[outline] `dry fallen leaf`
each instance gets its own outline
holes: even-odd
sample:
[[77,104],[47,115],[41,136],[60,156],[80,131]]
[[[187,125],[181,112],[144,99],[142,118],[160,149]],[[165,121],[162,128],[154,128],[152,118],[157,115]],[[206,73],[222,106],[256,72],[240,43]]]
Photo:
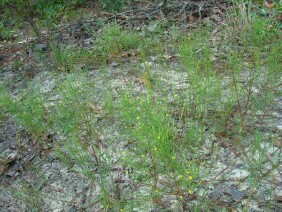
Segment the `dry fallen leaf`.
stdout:
[[281,146],[281,141],[277,140],[276,139],[273,143],[273,145],[277,147],[281,147],[282,145]]

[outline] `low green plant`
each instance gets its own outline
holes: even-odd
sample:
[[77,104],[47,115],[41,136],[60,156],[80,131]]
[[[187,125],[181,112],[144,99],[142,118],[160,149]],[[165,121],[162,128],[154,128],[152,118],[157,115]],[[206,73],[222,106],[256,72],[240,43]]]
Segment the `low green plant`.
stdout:
[[4,21],[0,21],[0,40],[4,40],[10,38],[11,36],[14,32],[14,30],[7,27],[5,25]]
[[0,2],[0,8],[2,13],[5,20],[9,20],[15,23],[16,27],[21,27],[24,23],[28,23],[32,28],[37,37],[40,35],[40,30],[39,26],[50,26],[50,25],[54,26],[54,24],[58,23],[60,17],[75,6],[84,2],[84,0],[73,0],[69,1],[63,0],[65,1],[52,0],[47,2],[43,0],[27,0],[29,1],[21,0],[4,0]]
[[12,63],[12,67],[15,72],[16,72],[20,70],[20,66],[21,68],[23,65],[23,63],[19,61],[15,61]]
[[116,60],[122,58],[122,53],[132,50],[138,53],[139,49],[137,48],[142,47],[143,49],[142,43],[145,43],[145,39],[142,39],[135,31],[128,32],[124,30],[119,26],[114,24],[108,26],[103,29],[101,35],[95,40],[96,48],[91,50],[87,50],[80,48],[66,48],[65,46],[51,45],[52,56],[54,63],[55,70],[62,71],[71,71],[75,69],[76,65],[83,64],[89,64],[102,65],[114,59]]
[[41,211],[42,209],[42,201],[44,194],[40,191],[46,182],[48,180],[43,176],[39,176],[35,175],[36,180],[33,178],[28,180],[21,179],[17,182],[20,189],[5,188],[5,189],[10,190],[14,197],[21,201],[25,202],[27,207],[25,210],[34,211]]
[[121,0],[99,0],[100,4],[101,2],[102,7],[104,10],[115,11],[120,11],[122,6],[123,1]]
[[15,98],[11,98],[4,90],[3,88],[1,89],[0,100],[0,105],[15,121],[17,123],[26,129],[31,135],[34,141],[40,140],[42,135],[47,132],[50,128],[48,121],[48,116],[45,105],[44,106],[43,96],[40,94],[38,86],[30,84],[28,88],[19,96]]
[[266,61],[265,63],[268,68],[267,71],[267,78],[266,83],[268,84],[263,87],[265,87],[269,86],[270,88],[275,90],[275,86],[277,89],[277,78],[278,80],[281,75],[281,73],[280,71],[282,67],[282,65],[280,59],[279,59],[281,55],[282,43],[280,39],[274,38],[274,42],[266,50]]
[[[91,181],[98,184],[101,189],[101,193],[91,202],[101,203],[106,211],[112,204],[112,200],[110,200],[110,190],[113,190],[113,186],[110,171],[110,157],[108,151],[102,151],[99,142],[99,137],[96,131],[96,123],[97,121],[94,104],[91,100],[89,81],[81,74],[74,74],[61,81],[56,93],[60,98],[56,105],[52,108],[52,113],[51,117],[53,125],[53,130],[62,137],[62,142],[56,149],[57,156],[64,162],[74,171],[79,172],[86,176]],[[108,143],[109,148],[110,148],[110,143]]]
[[22,183],[21,189],[15,192],[14,196],[18,199],[25,202],[28,206],[31,211],[36,211],[34,212],[40,211],[40,204],[39,191],[33,188],[29,188],[31,187],[26,183]]
[[77,71],[81,70],[84,66],[90,63],[92,63],[95,58],[93,52],[85,50],[81,48],[66,48],[66,46],[60,45],[62,46],[52,45],[51,45],[53,64],[53,70],[59,72],[68,72]]
[[111,58],[112,57],[117,57],[119,53],[133,49],[137,49],[141,44],[141,39],[137,34],[135,31],[127,32],[124,30],[119,26],[115,24],[114,25],[110,25],[104,28],[101,35],[96,41],[97,45],[97,49],[94,50],[94,54],[98,57],[96,58],[104,61]]
[[189,113],[193,115],[195,118],[200,119],[206,117],[208,110],[213,110],[218,109],[220,110],[222,99],[221,85],[222,83],[221,77],[213,70],[213,64],[211,60],[212,55],[210,51],[209,40],[208,41],[209,36],[206,31],[201,31],[194,34],[189,35],[180,45],[179,49],[180,53],[180,59],[184,66],[187,72],[188,76],[187,76],[190,86],[187,92],[188,101],[186,105],[189,109]]
[[65,46],[51,45],[52,56],[54,63],[55,70],[62,71],[71,71],[75,69],[76,65],[82,64],[99,65],[103,65],[108,62],[114,60],[119,60],[123,58],[123,57],[127,58],[128,56],[123,54],[130,51],[134,52],[133,55],[140,55],[144,61],[149,56],[159,54],[163,51],[160,42],[143,37],[140,36],[134,31],[127,32],[129,31],[123,30],[119,25],[113,24],[105,27],[102,31],[101,35],[96,39],[95,43],[96,47],[91,50],[87,50],[80,48],[66,48]]
[[[165,98],[156,98],[148,89],[147,94],[138,96],[134,99],[130,93],[126,93],[122,98],[120,107],[121,113],[121,119],[124,124],[124,130],[129,140],[129,151],[125,151],[121,153],[123,164],[131,170],[130,177],[139,184],[144,185],[134,192],[141,192],[142,188],[147,191],[143,196],[133,195],[139,206],[146,207],[151,207],[150,205],[144,206],[145,203],[150,199],[154,207],[158,207],[164,194],[175,196],[183,209],[187,209],[186,198],[198,189],[204,174],[203,170],[199,170],[199,165],[193,157],[192,145],[195,145],[194,140],[201,139],[201,135],[190,132],[186,142],[182,141],[177,138],[178,126],[174,124],[173,118],[170,115]],[[124,199],[132,198],[131,195],[125,195]]]
[[[272,173],[276,166],[280,163],[278,153],[273,153],[273,146],[267,144],[267,138],[261,127],[267,125],[269,119],[265,118],[275,103],[274,100],[279,93],[279,79],[281,74],[277,73],[281,70],[281,62],[277,57],[281,56],[277,49],[281,49],[281,42],[277,37],[275,26],[271,24],[268,19],[260,17],[256,14],[250,12],[246,13],[246,9],[243,5],[236,16],[232,20],[243,24],[237,25],[230,24],[230,32],[238,30],[238,27],[241,27],[238,40],[233,39],[232,44],[237,47],[225,62],[229,70],[227,73],[230,78],[230,82],[225,89],[231,92],[228,98],[231,102],[231,105],[236,105],[232,110],[232,126],[235,130],[232,137],[237,141],[233,143],[240,152],[242,159],[249,172],[248,181],[251,189],[244,210],[247,210],[254,192],[262,188],[264,182]],[[270,151],[274,155],[273,159],[267,156]]]

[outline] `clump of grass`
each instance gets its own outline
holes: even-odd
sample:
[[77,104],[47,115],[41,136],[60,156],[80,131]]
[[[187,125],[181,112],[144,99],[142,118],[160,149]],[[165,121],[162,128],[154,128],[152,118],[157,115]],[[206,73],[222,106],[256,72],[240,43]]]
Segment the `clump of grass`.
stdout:
[[[100,187],[101,193],[96,201],[103,205],[106,210],[112,203],[109,190],[114,190],[110,176],[110,157],[106,151],[102,151],[99,141],[99,137],[96,132],[97,110],[90,101],[89,86],[88,82],[81,74],[74,74],[62,80],[58,79],[56,82],[60,84],[54,94],[59,98],[54,104],[50,104],[41,92],[38,83],[31,83],[26,90],[22,92],[16,97],[12,98],[2,89],[0,95],[0,107],[13,118],[14,121],[29,132],[34,142],[40,141],[41,145],[45,138],[40,136],[42,136],[51,131],[59,138],[58,142],[54,148],[58,158],[65,162],[72,171],[80,172],[86,176]],[[28,197],[27,191],[25,189],[15,194],[20,196],[24,199]],[[33,207],[37,207],[36,198],[27,199]],[[29,192],[33,192],[32,188]]]
[[124,57],[126,58],[131,55],[135,55],[139,56],[142,60],[146,60],[148,56],[159,54],[163,51],[161,43],[155,39],[150,39],[146,37],[138,35],[136,31],[127,31],[123,29],[118,25],[113,24],[103,28],[100,36],[96,39],[94,43],[94,47],[90,50],[79,48],[66,48],[65,46],[51,45],[52,54],[52,58],[54,63],[54,69],[58,71],[75,71],[75,67],[80,64],[87,65],[95,65],[99,66],[104,65],[114,60],[120,60]]
[[10,29],[6,26],[5,21],[0,21],[0,32],[1,30],[0,35],[0,40],[5,40],[11,38],[12,34],[13,36],[14,30]]
[[93,58],[93,53],[84,49],[80,48],[66,48],[66,47],[62,45],[62,46],[51,45],[53,63],[53,67],[54,71],[63,72],[69,72],[78,71],[81,69],[76,67],[82,66],[83,67],[84,65],[89,63]]
[[121,29],[121,27],[117,25],[110,25],[103,29],[101,36],[96,40],[96,43],[97,47],[94,51],[96,56],[99,61],[100,59],[103,63],[104,62],[109,59],[118,57],[121,52],[123,51],[127,51],[133,49],[137,49],[141,44],[141,40],[140,36],[138,36],[136,32],[132,31],[131,32],[127,32]]
[[27,204],[28,208],[25,208],[33,211],[39,211],[42,209],[42,205],[43,201],[42,194],[40,190],[44,185],[45,182],[46,184],[46,178],[45,178],[42,176],[36,176],[37,179],[35,180],[33,179],[29,181],[23,180],[19,181],[20,189],[15,190],[11,190],[11,191],[15,197],[21,201],[25,202]]
[[[15,30],[23,27],[27,23],[29,24],[36,36],[40,36],[40,29],[43,27],[53,27],[59,23],[62,18],[66,18],[70,16],[74,13],[74,8],[80,5],[84,2],[80,0],[68,1],[61,1],[53,0],[46,2],[41,0],[35,1],[26,1],[17,0],[13,1],[4,1],[0,2],[1,15],[3,22],[7,22],[14,29],[6,29],[6,27],[2,26],[2,20],[0,23],[0,28],[4,28],[3,32],[0,33],[0,37],[4,38],[8,36]],[[76,17],[77,17],[80,10],[75,9]]]
[[[125,195],[124,199],[133,198],[140,204],[143,204],[150,199],[153,206],[158,208],[161,204],[161,200],[165,194],[174,196],[183,209],[187,209],[187,203],[185,199],[189,197],[192,193],[196,191],[200,184],[204,173],[199,169],[199,165],[193,157],[194,153],[192,150],[193,141],[194,139],[201,139],[191,131],[190,137],[192,140],[185,142],[177,139],[178,129],[169,113],[165,98],[157,98],[148,90],[146,95],[134,98],[128,93],[122,97],[120,108],[121,112],[121,119],[124,124],[124,128],[129,140],[129,152],[125,151],[121,153],[123,162],[126,167],[132,168],[131,179],[144,186],[139,189],[131,196]],[[143,189],[148,189],[146,194],[139,197],[137,194]]]
[[187,101],[186,106],[189,111],[187,112],[190,114],[196,119],[201,122],[201,119],[206,118],[209,110],[221,110],[222,104],[222,92],[221,88],[222,84],[222,76],[218,75],[213,69],[213,64],[211,60],[212,55],[210,50],[209,41],[209,35],[207,31],[201,31],[190,35],[181,43],[179,48],[180,54],[180,59],[184,66],[188,74],[189,88],[186,92],[186,98],[183,102]]
[[32,85],[30,84],[26,90],[21,93],[20,97],[12,98],[5,92],[3,88],[1,89],[0,100],[0,105],[15,121],[17,123],[28,131],[31,135],[34,141],[40,140],[42,135],[43,135],[50,130],[50,126],[48,120],[48,116],[44,102],[43,97],[40,93],[37,85]]
[[[209,37],[207,32],[189,35],[187,39],[182,42],[180,49],[181,60],[188,74],[189,88],[187,91],[188,97],[182,100],[188,104],[187,116],[192,117],[199,123],[201,128],[208,126],[209,133],[215,133],[216,136],[226,138],[240,151],[250,173],[250,185],[253,191],[261,186],[261,180],[269,175],[278,163],[267,160],[265,153],[269,149],[261,147],[263,134],[257,128],[257,114],[263,112],[267,114],[273,103],[273,99],[279,92],[277,88],[280,76],[276,72],[281,69],[281,62],[277,57],[278,54],[277,49],[281,49],[281,43],[276,37],[276,32],[270,29],[267,20],[260,18],[254,14],[250,14],[243,8],[244,15],[231,20],[245,23],[240,25],[230,25],[229,32],[231,36],[221,42],[223,46],[231,45],[235,50],[221,61],[226,69],[220,76],[213,68],[213,64],[210,59],[212,55],[210,51],[209,42]],[[269,163],[271,168],[261,171],[259,176],[257,172],[265,167],[265,163]],[[232,37],[238,29],[240,27],[238,39]],[[246,147],[250,141],[250,147],[246,151]],[[250,201],[252,193],[247,200]],[[249,206],[247,202],[245,209]],[[264,120],[260,120],[261,124]]]
[[[57,156],[64,162],[74,171],[80,172],[90,180],[95,183],[101,188],[101,194],[92,201],[101,203],[106,211],[112,204],[112,200],[110,200],[110,190],[113,190],[113,187],[110,170],[110,157],[108,154],[107,150],[101,148],[99,136],[96,130],[97,116],[97,110],[91,100],[90,85],[84,74],[74,74],[61,81],[56,92],[60,99],[53,107],[51,117],[53,125],[53,130],[61,137],[62,141],[56,149]],[[110,146],[110,142],[106,145]]]

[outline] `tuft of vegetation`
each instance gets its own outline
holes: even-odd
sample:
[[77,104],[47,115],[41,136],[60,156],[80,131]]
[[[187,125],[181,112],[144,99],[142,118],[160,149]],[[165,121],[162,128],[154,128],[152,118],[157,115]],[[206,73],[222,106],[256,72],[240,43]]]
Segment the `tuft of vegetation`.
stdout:
[[15,121],[21,126],[29,132],[34,142],[38,140],[41,141],[43,135],[48,132],[50,128],[48,119],[48,115],[44,104],[43,97],[40,92],[38,88],[38,84],[36,85],[32,84],[26,90],[22,92],[21,96],[16,98],[12,98],[5,92],[4,88],[1,88],[0,99],[0,104],[4,111],[10,114]]
[[97,48],[93,50],[98,60],[105,61],[115,57],[118,57],[120,53],[124,51],[133,50],[137,50],[138,47],[142,46],[142,43],[146,41],[142,41],[141,37],[137,35],[137,33],[133,31],[131,32],[127,32],[123,30],[122,30],[120,26],[113,24],[115,25],[110,25],[104,28],[100,37],[96,40],[97,46]]
[[125,2],[121,0],[99,0],[100,4],[101,2],[102,7],[104,10],[113,11],[120,11],[122,6],[122,2],[123,3]]

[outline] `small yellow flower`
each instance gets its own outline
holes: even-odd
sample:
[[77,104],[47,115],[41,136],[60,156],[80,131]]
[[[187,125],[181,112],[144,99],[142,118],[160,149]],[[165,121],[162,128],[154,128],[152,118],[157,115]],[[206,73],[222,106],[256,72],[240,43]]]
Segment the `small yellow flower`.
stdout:
[[180,201],[183,197],[181,196],[179,196]]
[[154,151],[157,151],[157,149],[158,148],[154,147]]
[[184,176],[180,175],[179,174],[179,178],[182,178]]
[[139,118],[141,117],[137,116],[137,120],[141,119]]
[[186,174],[189,175],[191,173],[188,171],[186,171]]
[[192,180],[192,176],[188,176],[188,180]]
[[188,193],[191,194],[192,192],[191,188],[190,190],[189,188]]
[[175,158],[176,157],[172,156],[172,160],[175,160]]

